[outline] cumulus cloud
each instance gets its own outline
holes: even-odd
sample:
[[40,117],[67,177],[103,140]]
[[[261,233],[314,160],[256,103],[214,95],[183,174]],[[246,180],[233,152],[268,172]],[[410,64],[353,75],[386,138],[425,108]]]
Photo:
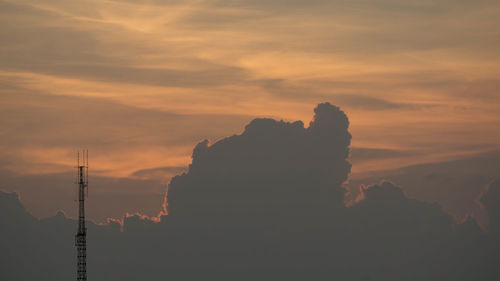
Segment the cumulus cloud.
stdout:
[[313,209],[334,205],[341,205],[343,201],[343,192],[341,185],[348,177],[351,165],[347,160],[351,136],[348,130],[348,119],[340,109],[327,103],[316,106],[314,118],[306,129],[301,121],[291,122],[277,121],[270,119],[256,119],[246,126],[244,132],[221,140],[210,146],[207,141],[200,142],[194,149],[192,163],[189,167],[188,173],[175,177],[170,184],[168,194],[168,213],[176,216],[181,215],[234,214],[239,211],[248,214],[295,213],[308,212]]
[[451,231],[452,223],[452,217],[444,212],[438,204],[429,203],[408,198],[401,188],[388,181],[383,182],[363,188],[358,203],[351,208],[357,212],[361,212],[365,217],[361,227],[366,227],[370,225],[375,227],[370,231],[374,233],[379,230],[385,233],[396,233],[402,229],[395,229],[392,227],[404,227],[404,232],[413,233],[420,231]]
[[8,192],[0,190],[0,220],[4,226],[10,227],[14,227],[18,225],[23,225],[33,220],[32,216],[26,211],[24,207],[19,200],[19,195],[15,192]]
[[[477,202],[484,188],[500,174],[500,154],[497,150],[489,153],[467,156],[462,159],[415,165],[389,170],[379,171],[371,173],[354,175],[350,177],[347,189],[351,200],[358,195],[358,187],[362,184],[368,184],[386,179],[399,184],[409,197],[428,202],[435,202],[441,205],[445,211],[449,213],[459,220],[463,220],[466,216],[472,216],[483,226],[489,222],[485,211]],[[355,166],[365,159],[380,157],[393,155],[398,152],[370,150],[365,151],[353,149],[351,160]],[[403,156],[412,155],[406,152],[401,152]],[[391,159],[387,161],[395,161]]]

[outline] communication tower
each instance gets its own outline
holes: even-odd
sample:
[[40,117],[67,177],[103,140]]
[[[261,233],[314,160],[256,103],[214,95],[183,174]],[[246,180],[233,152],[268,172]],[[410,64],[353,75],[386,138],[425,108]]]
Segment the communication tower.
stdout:
[[75,236],[75,245],[77,249],[77,281],[87,281],[86,262],[87,257],[86,254],[86,236],[85,213],[85,198],[88,194],[88,150],[82,150],[82,159],[80,159],[80,150],[77,154],[77,173],[78,197],[79,209],[78,230]]

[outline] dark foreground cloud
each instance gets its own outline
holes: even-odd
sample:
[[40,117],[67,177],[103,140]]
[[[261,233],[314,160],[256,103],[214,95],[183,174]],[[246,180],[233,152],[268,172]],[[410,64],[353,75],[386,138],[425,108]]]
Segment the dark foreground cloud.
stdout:
[[[414,165],[396,169],[374,172],[370,175],[358,175],[350,177],[347,187],[348,193],[348,201],[353,200],[359,194],[359,185],[368,184],[386,179],[401,185],[409,197],[429,202],[435,202],[441,205],[445,211],[461,220],[465,217],[472,215],[483,225],[487,225],[487,216],[486,211],[479,203],[479,199],[485,187],[500,174],[500,151],[494,151],[487,153],[468,156],[462,159]],[[405,152],[365,149],[353,149],[351,159],[355,165],[365,159],[375,159],[384,155],[388,157],[409,154]]]
[[486,209],[488,213],[489,220],[488,229],[492,234],[496,235],[500,234],[500,205],[498,204],[500,201],[500,179],[496,179],[488,185],[486,190],[481,196],[480,200]]
[[[390,182],[382,182],[362,189],[357,201],[350,207],[344,206],[342,185],[351,170],[348,158],[350,137],[347,117],[339,108],[326,103],[316,107],[314,119],[306,129],[301,122],[290,123],[266,119],[256,119],[250,123],[242,134],[223,139],[210,146],[205,140],[195,147],[192,162],[187,172],[174,178],[168,187],[168,214],[153,219],[140,215],[126,216],[121,227],[115,220],[101,226],[89,222],[88,253],[89,280],[248,280],[497,280],[500,273],[496,264],[500,257],[499,238],[494,231],[483,232],[472,218],[459,225],[436,204],[408,198],[402,189]],[[44,220],[33,219],[22,207],[16,194],[0,192],[0,225],[3,237],[0,241],[0,276],[2,280],[60,280],[73,278],[75,269],[74,233],[77,225],[62,213]],[[491,184],[481,199],[492,220],[490,225],[495,227],[500,200],[497,181]]]
[[188,173],[174,178],[169,186],[168,199],[168,212],[177,216],[236,215],[241,215],[238,210],[250,216],[288,213],[301,214],[311,211],[322,212],[329,206],[340,206],[343,202],[343,191],[340,185],[347,179],[351,166],[347,160],[351,136],[347,130],[348,122],[346,115],[336,107],[326,103],[316,107],[314,118],[306,129],[301,121],[291,123],[269,119],[255,119],[247,126],[242,134],[226,138],[210,146],[207,141],[200,142],[193,151],[193,160]]

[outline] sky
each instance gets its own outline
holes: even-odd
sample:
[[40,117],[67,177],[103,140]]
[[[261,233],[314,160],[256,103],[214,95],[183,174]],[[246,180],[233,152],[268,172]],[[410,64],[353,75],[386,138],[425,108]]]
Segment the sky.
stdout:
[[[301,120],[308,126],[317,103],[330,102],[340,107],[349,117],[352,140],[352,177],[380,170],[388,170],[416,164],[454,160],[500,150],[500,51],[500,3],[496,1],[398,1],[394,0],[358,1],[278,1],[179,1],[45,1],[0,1],[0,172],[14,178],[36,179],[30,185],[50,185],[47,176],[74,172],[77,148],[89,148],[90,176],[128,187],[127,196],[154,194],[157,207],[147,212],[154,213],[161,204],[166,184],[172,176],[184,171],[190,162],[193,147],[206,138],[212,143],[225,137],[242,133],[246,124],[256,117],[267,117],[289,121]],[[38,190],[34,187],[21,192],[21,198],[35,214],[43,216],[63,207],[62,203],[36,205],[36,199],[50,197],[57,189]],[[17,189],[4,181],[0,189]],[[114,216],[126,210],[126,206],[115,211]],[[136,211],[128,199],[129,211]],[[101,209],[95,217],[106,216]],[[107,193],[119,192],[112,188]]]

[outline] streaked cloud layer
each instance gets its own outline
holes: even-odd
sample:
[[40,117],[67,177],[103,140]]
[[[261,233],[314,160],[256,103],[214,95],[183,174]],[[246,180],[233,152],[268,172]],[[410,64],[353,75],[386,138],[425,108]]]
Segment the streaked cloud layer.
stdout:
[[0,155],[2,168],[18,174],[57,173],[71,171],[75,147],[84,146],[90,148],[94,174],[110,177],[129,177],[139,170],[172,169],[189,164],[192,146],[206,137],[212,141],[237,133],[254,117],[270,117],[309,122],[312,108],[319,102],[330,101],[345,110],[351,122],[352,144],[357,149],[393,150],[392,157],[358,157],[352,173],[395,168],[410,164],[458,158],[469,154],[499,149],[500,99],[500,23],[497,18],[500,8],[498,1],[402,1],[388,0],[366,1],[118,1],[17,1],[0,1]]

